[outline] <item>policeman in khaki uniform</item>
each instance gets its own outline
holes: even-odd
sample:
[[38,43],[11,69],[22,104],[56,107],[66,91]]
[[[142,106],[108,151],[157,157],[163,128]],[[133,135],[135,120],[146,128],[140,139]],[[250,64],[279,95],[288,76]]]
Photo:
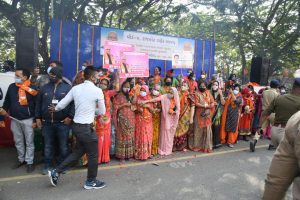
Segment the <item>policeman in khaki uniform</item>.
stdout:
[[284,136],[275,153],[270,166],[265,183],[265,190],[263,196],[263,200],[280,200],[284,199],[286,192],[293,181],[293,189],[292,191],[294,200],[300,200],[300,111],[299,111],[291,117],[287,123]]
[[[288,94],[278,96],[269,106],[262,114],[261,118],[260,119],[260,128],[265,119],[273,113],[275,113],[275,117],[273,126],[272,127],[271,144],[268,149],[277,148],[285,133],[285,129],[287,122],[293,114],[300,110],[300,72],[296,77],[294,81],[292,92]],[[257,132],[254,138],[254,142],[250,143],[250,149],[252,152],[255,151],[255,145],[259,138],[259,134],[261,130],[261,127]]]

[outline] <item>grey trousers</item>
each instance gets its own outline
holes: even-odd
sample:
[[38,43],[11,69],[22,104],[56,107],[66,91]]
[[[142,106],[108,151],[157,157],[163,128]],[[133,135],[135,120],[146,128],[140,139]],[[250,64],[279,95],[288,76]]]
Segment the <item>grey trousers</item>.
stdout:
[[33,164],[34,156],[34,132],[32,127],[33,119],[34,118],[30,118],[30,119],[21,120],[17,121],[12,119],[11,124],[11,129],[13,133],[14,140],[18,155],[18,159],[20,163],[26,161],[28,165],[29,164]]
[[271,135],[271,144],[276,148],[277,148],[279,144],[283,138],[283,137],[285,133],[285,128],[280,127],[272,126]]

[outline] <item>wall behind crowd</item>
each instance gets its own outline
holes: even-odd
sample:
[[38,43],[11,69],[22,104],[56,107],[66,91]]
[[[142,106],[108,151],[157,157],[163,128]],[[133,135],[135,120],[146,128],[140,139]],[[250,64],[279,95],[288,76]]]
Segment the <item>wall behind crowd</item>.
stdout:
[[[101,27],[84,24],[79,24],[74,22],[58,20],[55,19],[51,21],[50,38],[50,52],[51,60],[58,60],[62,62],[64,66],[64,75],[71,80],[79,69],[80,71],[82,63],[86,60],[90,61],[96,68],[102,65],[102,55],[100,55],[101,45]],[[214,64],[215,46],[215,42],[211,40],[195,40],[194,65],[193,67],[198,79],[201,75],[201,71],[205,71],[209,79],[214,74],[215,70]],[[167,70],[172,69],[172,61],[166,60],[149,59],[149,66],[150,74],[154,73],[155,66],[160,66],[162,69],[162,76],[165,76]],[[187,69],[174,69],[175,75],[176,76],[180,74],[186,75]]]

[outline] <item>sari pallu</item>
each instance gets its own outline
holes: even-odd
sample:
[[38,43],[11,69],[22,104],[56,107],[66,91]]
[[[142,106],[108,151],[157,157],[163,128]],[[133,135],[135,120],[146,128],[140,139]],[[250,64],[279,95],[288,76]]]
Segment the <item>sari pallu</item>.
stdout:
[[131,110],[131,107],[125,107],[121,108],[121,107],[124,103],[128,103],[129,101],[125,96],[124,94],[120,93],[114,98],[114,107],[113,118],[116,130],[115,153],[116,158],[122,159],[126,159],[133,158],[134,154],[134,145],[135,123],[135,115],[134,111]]
[[[159,135],[160,135],[161,117],[161,112],[162,111],[153,113],[153,132],[152,149],[152,155],[157,155],[158,153]],[[153,103],[153,108],[156,109],[160,109],[161,111],[161,104],[160,102],[157,102]]]
[[222,114],[220,132],[220,136],[221,144],[233,144],[236,142],[238,135],[238,122],[241,110],[240,106],[242,102],[242,97],[239,93],[237,97],[236,95],[236,101],[233,101],[230,93],[229,95],[224,106],[224,109]]
[[[203,93],[199,92],[196,92],[195,97],[195,104],[194,127],[194,133],[189,136],[189,148],[194,151],[211,152],[212,152],[212,146],[213,148],[212,139],[212,131],[211,127],[212,123],[212,116],[214,113],[214,103],[215,103],[214,99],[208,90]],[[208,104],[211,108],[205,109],[207,108],[198,107],[195,105],[200,104],[204,104],[204,103]]]
[[214,115],[212,119],[212,123],[213,141],[213,148],[217,148],[221,146],[220,136],[220,132],[221,120],[223,110],[223,106],[221,102],[220,95],[221,94],[212,92],[212,95],[217,103],[217,105],[215,107],[215,111]]
[[182,92],[180,95],[180,112],[178,124],[175,135],[173,145],[173,150],[176,151],[180,151],[184,150],[187,146],[187,137],[189,129],[189,123],[191,115],[191,100],[188,92]]

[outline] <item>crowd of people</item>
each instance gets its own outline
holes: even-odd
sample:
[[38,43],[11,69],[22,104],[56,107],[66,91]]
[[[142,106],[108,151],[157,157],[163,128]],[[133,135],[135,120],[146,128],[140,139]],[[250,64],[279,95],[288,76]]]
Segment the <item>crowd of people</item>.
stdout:
[[[98,164],[110,162],[111,155],[123,162],[131,159],[146,160],[158,155],[162,157],[170,155],[175,151],[192,151],[210,153],[215,149],[225,145],[231,148],[240,140],[249,141],[251,135],[255,135],[249,146],[253,152],[256,144],[261,136],[271,139],[269,149],[276,148],[283,136],[286,123],[289,118],[300,109],[300,80],[296,78],[291,93],[286,95],[280,80],[272,80],[269,87],[263,87],[256,93],[257,83],[250,83],[242,85],[237,82],[237,76],[233,73],[225,83],[221,82],[215,77],[208,81],[204,71],[198,81],[194,72],[190,69],[187,74],[174,77],[174,70],[169,70],[165,77],[161,77],[161,68],[157,66],[153,75],[147,78],[134,78],[120,79],[118,70],[96,69],[86,61],[71,82],[63,76],[63,65],[57,61],[52,61],[45,75],[39,75],[38,67],[34,70],[32,76],[27,69],[17,69],[15,73],[15,82],[9,86],[0,114],[12,118],[11,126],[18,155],[18,161],[14,168],[27,164],[27,171],[31,173],[34,169],[34,128],[41,128],[44,142],[44,163],[43,174],[50,173],[52,184],[56,185],[60,173],[67,169],[70,164],[80,158],[83,165],[87,165],[89,170],[85,189],[91,189],[93,184],[104,186],[103,182],[96,181],[97,172],[96,168]],[[73,134],[70,138],[70,129]]]

